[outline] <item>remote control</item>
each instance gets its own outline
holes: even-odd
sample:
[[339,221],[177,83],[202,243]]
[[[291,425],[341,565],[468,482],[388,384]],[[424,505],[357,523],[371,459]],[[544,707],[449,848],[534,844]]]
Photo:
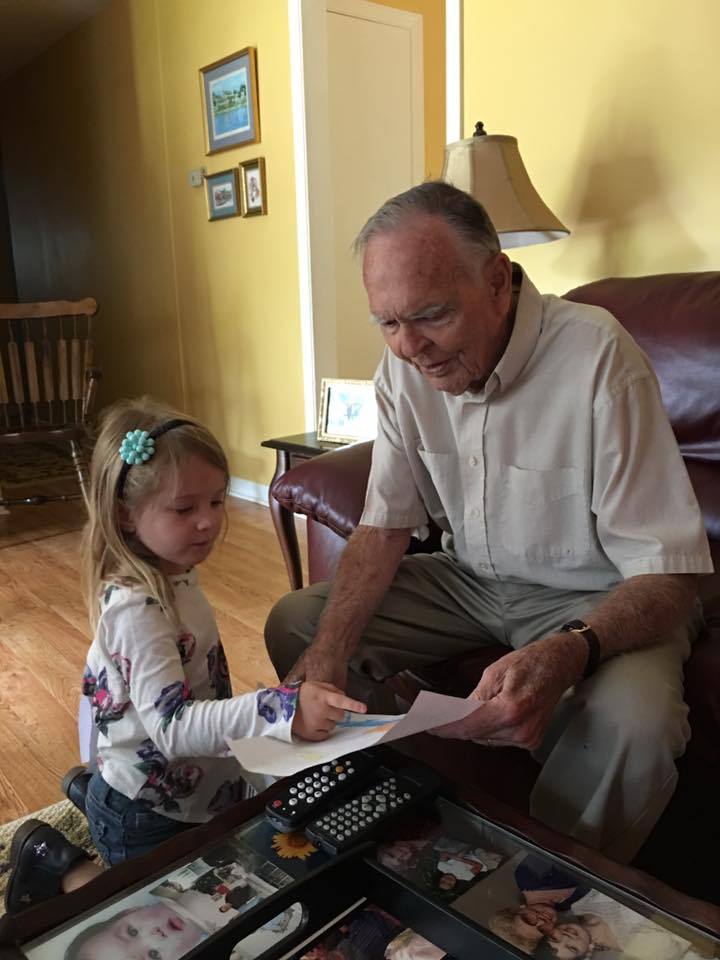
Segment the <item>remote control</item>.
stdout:
[[404,816],[409,809],[438,792],[440,785],[439,779],[427,770],[393,771],[385,768],[380,775],[365,785],[359,794],[310,822],[305,829],[306,834],[317,846],[334,856],[350,846],[367,840],[394,820]]
[[340,759],[306,769],[298,777],[281,796],[267,802],[265,809],[266,819],[279,830],[285,833],[300,829],[305,822],[350,791],[359,789],[365,779],[378,769],[378,759],[369,751],[359,751]]

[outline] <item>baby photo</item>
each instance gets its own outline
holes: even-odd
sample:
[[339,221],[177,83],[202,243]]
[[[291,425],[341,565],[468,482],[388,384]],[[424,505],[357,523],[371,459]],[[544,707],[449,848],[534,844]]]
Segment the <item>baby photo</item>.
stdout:
[[[232,837],[210,847],[197,859],[45,940],[29,944],[25,949],[29,960],[56,960],[60,956],[70,960],[134,960],[138,955],[161,956],[163,960],[178,960],[213,933],[292,881],[292,877]],[[297,928],[302,919],[302,908],[295,904],[235,947],[239,958],[256,956]]]
[[591,887],[571,872],[563,870],[540,855],[517,854],[505,864],[485,883],[474,888],[454,902],[453,908],[486,927],[499,937],[529,956],[554,960],[580,960],[598,955],[609,960],[677,960],[694,956],[689,941]]
[[396,827],[391,838],[379,845],[376,856],[380,863],[409,880],[439,900],[449,902],[466,892],[471,886],[491,873],[517,849],[516,845],[489,831],[478,818],[456,806],[442,801],[436,802],[436,817],[416,817]]

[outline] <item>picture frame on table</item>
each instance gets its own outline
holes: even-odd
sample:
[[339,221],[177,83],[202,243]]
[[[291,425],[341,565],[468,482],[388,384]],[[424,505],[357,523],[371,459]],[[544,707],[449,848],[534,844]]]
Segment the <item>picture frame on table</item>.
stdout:
[[322,378],[320,412],[317,435],[319,440],[349,443],[374,439],[377,433],[377,411],[374,384],[372,380],[363,380]]
[[265,169],[265,162],[263,157],[259,157],[240,163],[242,191],[242,216],[246,217],[267,214],[267,195]]
[[237,171],[235,167],[221,172],[206,175],[206,196],[209,221],[221,220],[240,215],[240,198]]
[[206,145],[206,154],[210,155],[231,148],[260,142],[260,119],[259,115],[256,52],[254,47],[247,47],[199,69],[200,77]]

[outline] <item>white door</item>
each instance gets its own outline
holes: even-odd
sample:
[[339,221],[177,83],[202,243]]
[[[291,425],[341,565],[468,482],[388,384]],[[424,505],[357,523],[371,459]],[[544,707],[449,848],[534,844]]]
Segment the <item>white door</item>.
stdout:
[[311,347],[312,361],[306,358],[306,388],[316,395],[322,377],[371,378],[382,351],[382,339],[370,319],[360,269],[350,250],[354,238],[366,220],[384,200],[424,179],[424,116],[423,109],[422,16],[362,0],[304,0],[301,4],[304,72],[308,256],[307,265],[307,307],[311,314],[311,324],[306,321],[305,350]]

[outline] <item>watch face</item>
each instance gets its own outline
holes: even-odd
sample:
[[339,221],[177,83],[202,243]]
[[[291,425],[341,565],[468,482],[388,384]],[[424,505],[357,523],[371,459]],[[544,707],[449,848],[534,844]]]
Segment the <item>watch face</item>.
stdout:
[[563,625],[563,631],[586,631],[589,629],[588,625],[581,620],[577,619],[576,620],[572,620]]

